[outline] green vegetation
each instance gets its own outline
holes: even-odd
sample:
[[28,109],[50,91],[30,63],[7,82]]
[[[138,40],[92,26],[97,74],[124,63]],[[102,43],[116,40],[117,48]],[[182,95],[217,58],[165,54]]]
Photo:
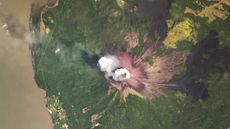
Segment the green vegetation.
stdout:
[[[145,100],[133,95],[128,96],[126,102],[120,102],[120,94],[115,88],[108,94],[108,88],[106,80],[96,67],[90,66],[81,58],[83,50],[89,53],[100,53],[100,51],[106,44],[113,43],[123,46],[127,46],[124,33],[133,31],[138,33],[138,46],[133,49],[134,53],[139,53],[143,46],[144,35],[149,31],[152,24],[152,19],[145,19],[139,16],[137,10],[137,0],[60,0],[59,6],[49,10],[43,16],[46,27],[50,31],[39,41],[33,47],[33,52],[35,75],[36,80],[39,86],[47,91],[47,106],[51,114],[55,129],[88,129],[92,128],[111,129],[186,129],[227,129],[230,125],[230,102],[229,98],[230,92],[230,83],[229,70],[225,73],[212,75],[204,82],[208,84],[209,96],[207,101],[201,101],[192,102],[190,96],[174,90],[165,90],[168,97],[161,97],[153,101]],[[204,38],[210,30],[216,29],[220,36],[220,42],[222,46],[230,46],[230,22],[229,13],[225,13],[224,19],[215,18],[211,21],[199,15],[194,15],[190,13],[185,13],[185,8],[196,9],[201,9],[213,3],[212,1],[202,3],[202,7],[195,1],[189,1],[183,2],[179,0],[173,0],[170,9],[170,15],[167,21],[169,29],[164,45],[158,51],[159,55],[163,55],[175,50],[189,49],[198,41]],[[224,12],[229,11],[229,6],[224,5]]]
[[[229,46],[230,45],[230,41],[228,36],[230,33],[230,32],[226,29],[230,27],[229,21],[230,19],[230,10],[229,5],[230,7],[230,3],[228,0],[224,0],[212,1],[208,2],[196,0],[196,1],[187,2],[186,4],[182,5],[184,14],[185,16],[190,18],[195,23],[196,23],[199,28],[197,30],[198,34],[197,35],[199,40],[204,38],[210,30],[217,30],[218,33],[219,31],[220,37],[220,41],[221,45],[225,46]],[[224,35],[223,33],[224,31]]]
[[[206,2],[208,1],[201,1],[197,0],[193,1],[187,1],[173,0],[173,1],[169,10],[170,14],[167,22],[169,29],[167,37],[165,41],[165,45],[158,51],[157,55],[164,55],[174,50],[179,50],[188,49],[197,42],[205,38],[210,30],[215,30],[219,33],[220,43],[223,46],[230,46],[230,37],[229,39],[230,32],[228,28],[230,28],[230,23],[229,25],[230,17],[230,5],[229,1],[225,0],[212,1]],[[189,33],[191,35],[185,35]]]

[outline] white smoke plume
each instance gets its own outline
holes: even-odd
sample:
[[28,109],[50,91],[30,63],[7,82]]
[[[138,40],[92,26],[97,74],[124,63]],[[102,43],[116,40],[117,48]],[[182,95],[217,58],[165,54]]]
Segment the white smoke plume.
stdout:
[[120,68],[120,64],[118,58],[116,56],[112,55],[106,55],[102,57],[101,57],[98,62],[100,69],[103,72],[105,72],[105,76],[108,77],[112,77],[113,79],[113,80],[117,81],[121,81],[127,79],[129,79],[131,76],[130,72],[125,68]]
[[123,80],[131,78],[131,73],[125,68],[120,68],[116,70],[115,71],[113,77],[114,80],[117,81],[123,81]]
[[112,77],[114,73],[112,72],[119,67],[119,62],[116,56],[108,55],[101,57],[98,62],[100,69],[103,73],[104,71],[107,77]]

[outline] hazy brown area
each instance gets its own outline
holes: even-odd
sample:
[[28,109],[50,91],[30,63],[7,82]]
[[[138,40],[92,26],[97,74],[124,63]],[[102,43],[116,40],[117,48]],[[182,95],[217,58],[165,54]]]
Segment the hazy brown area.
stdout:
[[44,95],[40,89],[37,86],[34,79],[34,75],[30,53],[29,49],[29,45],[25,38],[26,33],[28,32],[29,18],[32,0],[1,0],[0,3],[0,129],[48,129],[52,128],[51,119],[45,107],[45,102]]

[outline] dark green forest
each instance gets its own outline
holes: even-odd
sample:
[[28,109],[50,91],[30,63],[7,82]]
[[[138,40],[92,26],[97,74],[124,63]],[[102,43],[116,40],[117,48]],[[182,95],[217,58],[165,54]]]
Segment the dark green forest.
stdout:
[[[197,0],[123,0],[59,0],[57,7],[47,9],[43,11],[41,18],[45,28],[41,38],[34,43],[32,47],[33,64],[35,72],[35,78],[40,88],[46,90],[47,107],[51,115],[55,129],[230,129],[230,53],[230,0],[205,1]],[[107,45],[113,44],[124,47],[134,55],[140,55],[142,48],[147,48],[158,36],[161,43],[153,56],[161,57],[169,54],[175,51],[189,51],[190,53],[185,63],[176,67],[184,68],[184,71],[174,76],[170,81],[176,83],[178,87],[171,89],[164,89],[166,96],[162,96],[153,100],[146,99],[133,95],[127,97],[125,102],[120,99],[120,92],[114,88],[108,93],[108,84],[106,79],[97,67],[96,63],[84,60],[85,53],[90,57],[96,54],[101,54],[102,49]],[[31,22],[32,26],[31,29],[36,31],[37,27],[36,20],[32,15]],[[155,64],[150,58],[144,60],[151,65]]]

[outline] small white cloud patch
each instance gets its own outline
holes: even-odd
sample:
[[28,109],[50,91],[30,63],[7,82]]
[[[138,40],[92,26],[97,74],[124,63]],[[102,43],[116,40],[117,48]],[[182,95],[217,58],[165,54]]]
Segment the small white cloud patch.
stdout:
[[3,29],[7,29],[8,27],[8,25],[7,24],[3,24],[1,28]]
[[58,48],[55,50],[55,54],[59,53],[60,52],[60,48]]

